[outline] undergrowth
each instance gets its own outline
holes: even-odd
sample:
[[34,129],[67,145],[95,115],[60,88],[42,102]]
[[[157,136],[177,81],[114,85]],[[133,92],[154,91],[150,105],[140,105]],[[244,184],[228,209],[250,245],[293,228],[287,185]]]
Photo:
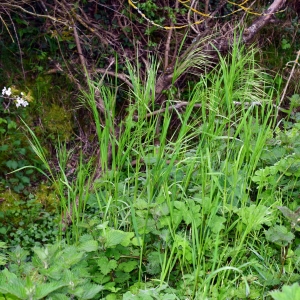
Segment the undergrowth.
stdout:
[[[30,252],[19,247],[5,251],[6,259],[0,278],[0,292],[8,299],[144,299],[273,299],[285,299],[277,289],[286,284],[295,284],[290,287],[284,287],[283,291],[298,293],[300,251],[298,247],[299,234],[298,184],[300,159],[299,152],[299,123],[278,124],[277,115],[279,96],[269,79],[254,61],[255,50],[245,52],[237,44],[226,59],[221,57],[218,65],[199,80],[190,94],[188,104],[179,111],[175,99],[166,99],[160,115],[152,113],[157,108],[154,102],[156,67],[155,60],[149,70],[146,85],[141,85],[137,68],[128,64],[132,89],[128,94],[129,105],[118,135],[114,123],[117,88],[90,81],[90,92],[83,94],[80,100],[93,115],[98,148],[97,155],[87,162],[81,155],[75,179],[71,180],[67,175],[67,163],[71,154],[62,143],[58,144],[59,170],[53,170],[33,130],[28,127],[32,147],[45,166],[41,171],[54,186],[60,201],[62,220],[57,242],[40,247],[36,246]],[[106,111],[105,119],[100,114],[94,97],[99,92]],[[178,125],[176,130],[171,124],[175,118]]]

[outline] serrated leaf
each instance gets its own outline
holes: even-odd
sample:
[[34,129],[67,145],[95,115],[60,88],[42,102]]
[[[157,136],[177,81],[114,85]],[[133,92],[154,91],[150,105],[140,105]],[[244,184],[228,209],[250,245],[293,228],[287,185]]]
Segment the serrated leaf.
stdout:
[[35,295],[35,299],[42,299],[51,293],[63,287],[68,285],[67,283],[55,282],[49,282],[51,283],[46,283],[38,284],[36,287]]
[[115,273],[115,277],[116,277],[114,281],[117,283],[124,283],[128,281],[131,277],[130,274],[122,271],[117,270]]
[[99,265],[100,270],[103,275],[107,275],[109,273],[113,270],[117,268],[118,265],[116,260],[108,260],[108,258],[104,256],[102,257],[100,257],[97,261],[98,267]]
[[76,248],[74,247],[69,247],[65,249],[65,253],[61,256],[61,262],[66,266],[64,267],[69,268],[74,265],[78,263],[82,258],[84,254],[84,252],[77,252]]
[[69,300],[70,298],[65,295],[61,293],[56,293],[50,296],[52,297],[48,299],[55,300]]
[[131,260],[133,261],[123,262],[118,266],[118,270],[123,270],[123,271],[128,273],[135,269],[138,264],[137,261],[135,261]]
[[280,225],[275,225],[275,226],[268,229],[265,233],[267,240],[268,240],[281,246],[286,246],[292,242],[292,241],[295,237],[293,233],[288,231],[289,230],[285,227]]
[[98,242],[94,240],[88,240],[90,241],[86,241],[82,243],[78,246],[78,250],[81,251],[90,252],[97,251],[98,247]]
[[119,230],[115,230],[111,229],[112,230],[107,231],[105,235],[105,241],[106,239],[105,246],[107,248],[114,247],[119,244],[124,240],[125,233],[124,232]]
[[212,232],[217,233],[219,233],[221,230],[225,228],[224,224],[226,220],[224,217],[216,215],[214,215],[209,222],[208,226],[211,228]]
[[282,289],[282,292],[278,291],[270,292],[270,294],[274,300],[296,300],[300,299],[300,287],[298,283],[294,283],[292,286],[288,286],[284,285]]
[[23,281],[14,274],[10,272],[6,269],[5,269],[1,272],[0,277],[0,292],[4,294],[8,293],[13,295],[22,300],[28,299],[28,297],[26,293],[25,285],[24,281]]
[[87,299],[91,299],[95,297],[98,293],[104,289],[105,288],[101,285],[99,285],[88,283],[83,286],[84,291],[81,295],[80,299],[84,299],[83,300]]
[[294,212],[287,208],[288,207],[283,206],[279,206],[277,207],[288,220],[291,221],[293,227],[299,222],[299,218],[300,216],[299,212],[299,208]]

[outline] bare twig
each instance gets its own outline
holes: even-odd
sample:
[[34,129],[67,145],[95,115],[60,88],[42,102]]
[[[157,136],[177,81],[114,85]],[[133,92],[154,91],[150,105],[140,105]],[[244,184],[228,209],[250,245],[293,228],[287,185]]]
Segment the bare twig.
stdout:
[[120,79],[126,83],[129,87],[133,88],[133,86],[131,82],[129,80],[129,76],[126,75],[122,73],[117,73],[112,71],[108,71],[108,69],[100,68],[96,68],[94,71],[94,73],[100,73],[105,75],[106,74],[112,76],[114,76]]
[[82,51],[82,49],[78,34],[77,29],[75,22],[73,24],[73,29],[75,41],[77,49],[77,50],[80,60],[85,76],[88,79],[90,79],[89,73],[88,73],[86,61]]

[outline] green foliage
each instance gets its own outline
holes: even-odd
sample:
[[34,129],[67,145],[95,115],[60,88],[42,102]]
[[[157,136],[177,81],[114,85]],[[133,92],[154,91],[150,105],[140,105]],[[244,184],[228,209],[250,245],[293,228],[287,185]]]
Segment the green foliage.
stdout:
[[[20,91],[13,87],[11,96],[6,98],[2,95],[0,95],[0,166],[1,170],[0,175],[0,191],[6,188],[10,188],[19,193],[29,193],[26,189],[36,178],[34,171],[26,169],[16,171],[17,169],[21,169],[29,164],[36,165],[40,164],[28,143],[26,138],[21,131],[20,124],[20,117],[26,119],[28,108],[24,108],[22,107],[16,108],[15,105],[16,98],[20,96]],[[27,95],[28,101],[33,101],[29,91]]]
[[270,294],[274,300],[295,300],[299,299],[300,295],[300,288],[298,283],[294,283],[292,286],[288,286],[284,285],[282,289],[282,292],[276,291],[270,292]]
[[6,241],[10,247],[20,245],[27,249],[35,245],[39,245],[40,246],[47,243],[52,243],[57,240],[58,230],[57,216],[52,212],[47,211],[38,199],[31,194],[24,200],[19,199],[18,195],[7,192],[5,193],[0,193],[4,200],[0,205],[1,210],[0,215],[0,221],[1,225],[0,230],[0,239]]
[[[296,198],[298,173],[298,123],[290,127],[273,129],[275,110],[273,103],[274,94],[268,77],[263,76],[253,61],[254,51],[250,51],[244,56],[241,47],[235,47],[229,57],[222,59],[220,65],[194,86],[184,111],[171,110],[175,92],[165,93],[165,108],[159,118],[154,114],[149,117],[149,112],[157,109],[154,96],[157,65],[153,63],[143,86],[136,68],[127,65],[133,89],[126,95],[132,102],[121,125],[122,131],[120,135],[115,134],[116,89],[90,81],[90,93],[85,93],[82,102],[89,110],[94,119],[94,139],[98,149],[98,165],[101,175],[95,182],[94,159],[86,160],[81,156],[72,178],[66,174],[70,152],[64,143],[55,148],[59,167],[54,171],[34,131],[28,126],[33,148],[44,163],[51,181],[58,195],[63,217],[71,219],[60,233],[68,242],[46,245],[50,240],[40,240],[40,247],[31,248],[32,255],[19,247],[9,254],[7,268],[2,273],[3,286],[0,291],[9,297],[22,297],[29,292],[34,300],[41,297],[87,299],[159,299],[254,299],[264,296],[282,284],[291,284],[299,280],[298,218],[299,212]],[[54,195],[42,187],[40,202],[55,202]],[[100,115],[95,96],[97,90],[105,106],[104,119]],[[175,131],[171,125],[174,114],[177,118]],[[18,287],[18,294],[10,288],[12,284]],[[39,230],[33,224],[30,234]],[[13,213],[18,217],[21,212],[14,208]],[[25,203],[19,201],[20,209],[24,210]],[[34,202],[28,202],[34,212]],[[21,234],[26,236],[28,230],[22,230]],[[43,292],[37,288],[41,284]],[[63,111],[54,109],[59,114]]]
[[299,129],[300,131],[299,123],[295,123],[291,125],[291,123],[286,123],[290,128],[282,130],[278,128],[276,129],[274,137],[267,139],[267,147],[262,151],[261,161],[264,167],[256,171],[252,179],[257,184],[257,188],[264,191],[263,195],[267,195],[276,192],[281,192],[283,197],[290,199],[297,197],[297,190],[299,187],[299,181],[298,179],[300,175],[299,171],[300,161],[300,142]]
[[103,290],[103,286],[92,283],[88,265],[86,261],[91,249],[87,253],[84,241],[77,246],[68,246],[63,243],[59,243],[43,248],[35,247],[32,249],[34,253],[32,259],[28,260],[28,252],[24,251],[22,248],[18,247],[8,254],[10,262],[4,270],[0,274],[0,292],[7,297],[14,299],[42,299],[46,297],[50,297],[54,299],[63,299],[76,297],[78,299],[92,299]]

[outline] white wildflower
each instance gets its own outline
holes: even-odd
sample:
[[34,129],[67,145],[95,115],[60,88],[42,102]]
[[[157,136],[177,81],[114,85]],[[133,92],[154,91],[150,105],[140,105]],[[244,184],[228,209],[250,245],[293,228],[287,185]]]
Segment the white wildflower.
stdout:
[[11,89],[11,88],[6,89],[6,88],[5,86],[2,90],[2,95],[10,96],[12,94]]
[[13,100],[17,108],[21,107],[19,106],[27,107],[25,106],[29,105],[28,101],[23,98],[24,94],[23,92],[19,93],[21,94],[21,98],[20,96],[16,97],[17,96],[11,96],[12,94],[11,88],[7,88],[5,86],[2,90],[2,95],[5,96],[10,97],[11,100]]
[[17,97],[16,102],[16,106],[17,108],[21,106],[26,107],[29,103],[27,101],[20,97]]

